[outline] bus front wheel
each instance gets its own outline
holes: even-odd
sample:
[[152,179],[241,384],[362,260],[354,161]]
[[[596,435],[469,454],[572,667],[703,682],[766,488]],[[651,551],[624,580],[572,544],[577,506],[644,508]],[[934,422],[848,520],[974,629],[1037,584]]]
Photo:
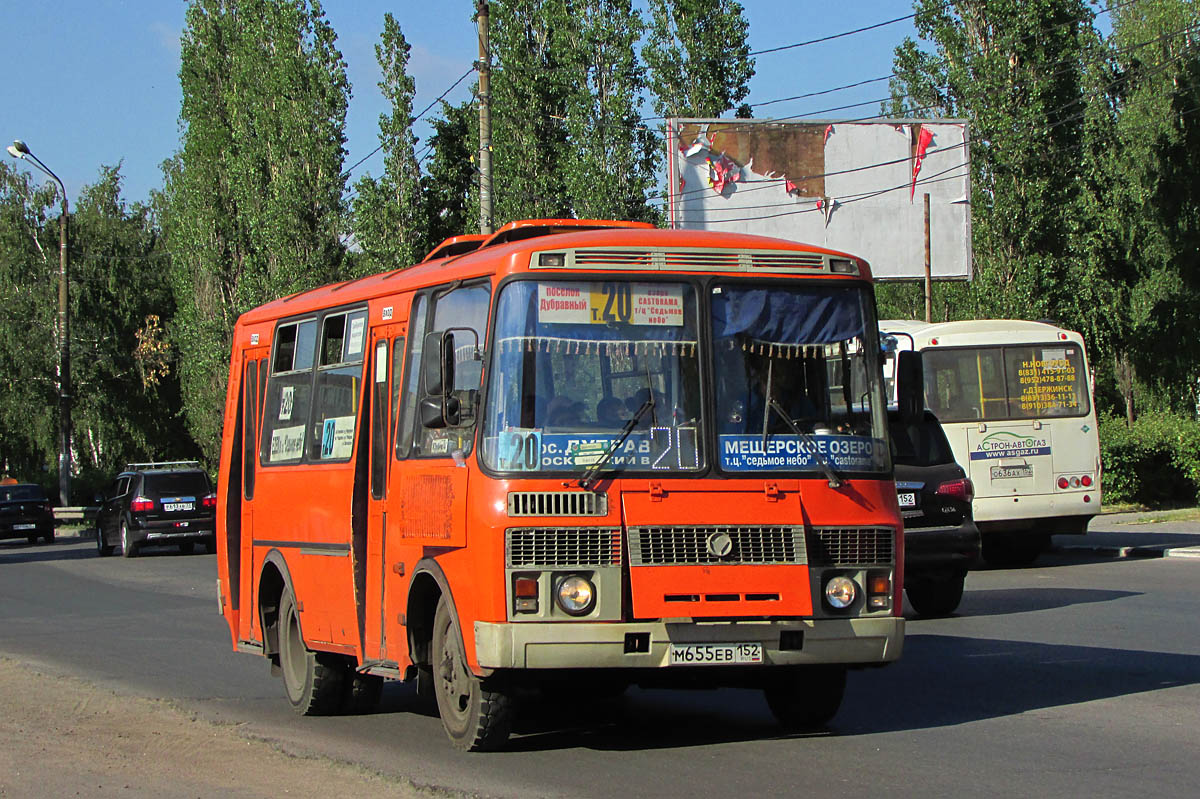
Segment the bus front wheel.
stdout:
[[439,600],[434,619],[432,658],[434,690],[440,716],[447,734],[456,748],[467,751],[484,751],[499,748],[507,739],[511,729],[513,710],[511,698],[503,691],[472,673],[467,663],[462,638],[448,602],[444,597]]
[[278,636],[280,667],[288,700],[294,709],[302,715],[329,715],[340,711],[343,700],[343,684],[346,668],[337,656],[310,651],[303,642],[295,597],[290,589],[286,589],[280,603]]
[[834,665],[820,665],[781,669],[781,673],[771,676],[764,688],[764,696],[771,711],[782,727],[789,731],[809,731],[821,728],[835,716],[843,699],[846,680],[846,667]]

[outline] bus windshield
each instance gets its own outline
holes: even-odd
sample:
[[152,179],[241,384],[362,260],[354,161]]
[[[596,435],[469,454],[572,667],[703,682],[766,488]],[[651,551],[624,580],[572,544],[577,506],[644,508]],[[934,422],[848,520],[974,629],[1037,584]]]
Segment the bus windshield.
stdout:
[[505,285],[498,301],[481,455],[485,467],[498,472],[564,471],[581,472],[602,461],[605,469],[668,472],[698,471],[706,465],[700,433],[701,404],[696,292],[690,284],[673,282],[522,280]]
[[712,286],[712,310],[716,415],[720,467],[724,470],[739,472],[832,469],[851,472],[880,471],[889,468],[885,410],[880,383],[879,348],[867,292],[863,288],[817,284],[784,286],[731,282]]
[[936,349],[930,348],[923,351],[927,405],[944,422],[1082,416],[1089,412],[1090,404],[1081,348],[1070,341],[1043,345],[1037,344]]

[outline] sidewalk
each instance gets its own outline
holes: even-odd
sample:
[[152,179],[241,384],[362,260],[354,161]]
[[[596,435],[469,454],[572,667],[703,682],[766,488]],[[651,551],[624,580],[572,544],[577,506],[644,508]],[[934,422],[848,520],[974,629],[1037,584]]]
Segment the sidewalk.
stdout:
[[1053,535],[1051,550],[1059,552],[1075,552],[1086,551],[1110,557],[1141,557],[1152,558],[1163,557],[1200,559],[1200,519],[1174,518],[1188,514],[1169,511],[1140,512],[1103,514],[1093,519],[1086,535]]

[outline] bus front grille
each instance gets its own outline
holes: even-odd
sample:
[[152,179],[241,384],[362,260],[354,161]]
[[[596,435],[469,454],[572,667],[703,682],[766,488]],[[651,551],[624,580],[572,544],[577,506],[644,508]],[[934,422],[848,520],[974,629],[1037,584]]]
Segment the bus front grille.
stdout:
[[630,566],[671,565],[806,564],[803,528],[787,526],[671,526],[629,528]]
[[895,563],[894,531],[889,528],[814,528],[808,538],[808,560],[812,565],[826,567],[858,567],[891,565]]
[[509,528],[506,532],[506,564],[508,568],[584,566],[608,566],[619,565],[621,560],[621,534],[619,529],[611,528]]
[[515,517],[537,516],[541,517],[570,516],[606,516],[608,512],[607,495],[588,491],[522,491],[508,493],[507,506],[508,516]]

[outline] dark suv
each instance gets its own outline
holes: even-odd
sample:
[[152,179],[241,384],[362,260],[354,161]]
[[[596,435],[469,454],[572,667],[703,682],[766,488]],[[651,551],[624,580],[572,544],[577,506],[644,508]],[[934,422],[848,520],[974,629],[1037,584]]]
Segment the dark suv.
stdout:
[[940,424],[931,412],[925,411],[922,421],[905,425],[895,411],[889,415],[889,428],[899,503],[904,520],[904,584],[909,603],[920,616],[943,616],[952,613],[961,602],[966,572],[979,561],[980,535],[972,517],[973,485],[957,462]]
[[0,483],[0,539],[19,538],[26,538],[31,545],[40,538],[48,543],[53,542],[55,537],[54,521],[51,503],[41,486],[35,484],[11,482]]
[[116,479],[103,496],[98,496],[99,507],[96,523],[96,539],[99,556],[108,556],[118,544],[124,557],[133,557],[142,545],[177,544],[182,552],[191,553],[196,543],[203,543],[209,553],[215,552],[215,514],[216,498],[206,473],[193,461],[131,464]]

